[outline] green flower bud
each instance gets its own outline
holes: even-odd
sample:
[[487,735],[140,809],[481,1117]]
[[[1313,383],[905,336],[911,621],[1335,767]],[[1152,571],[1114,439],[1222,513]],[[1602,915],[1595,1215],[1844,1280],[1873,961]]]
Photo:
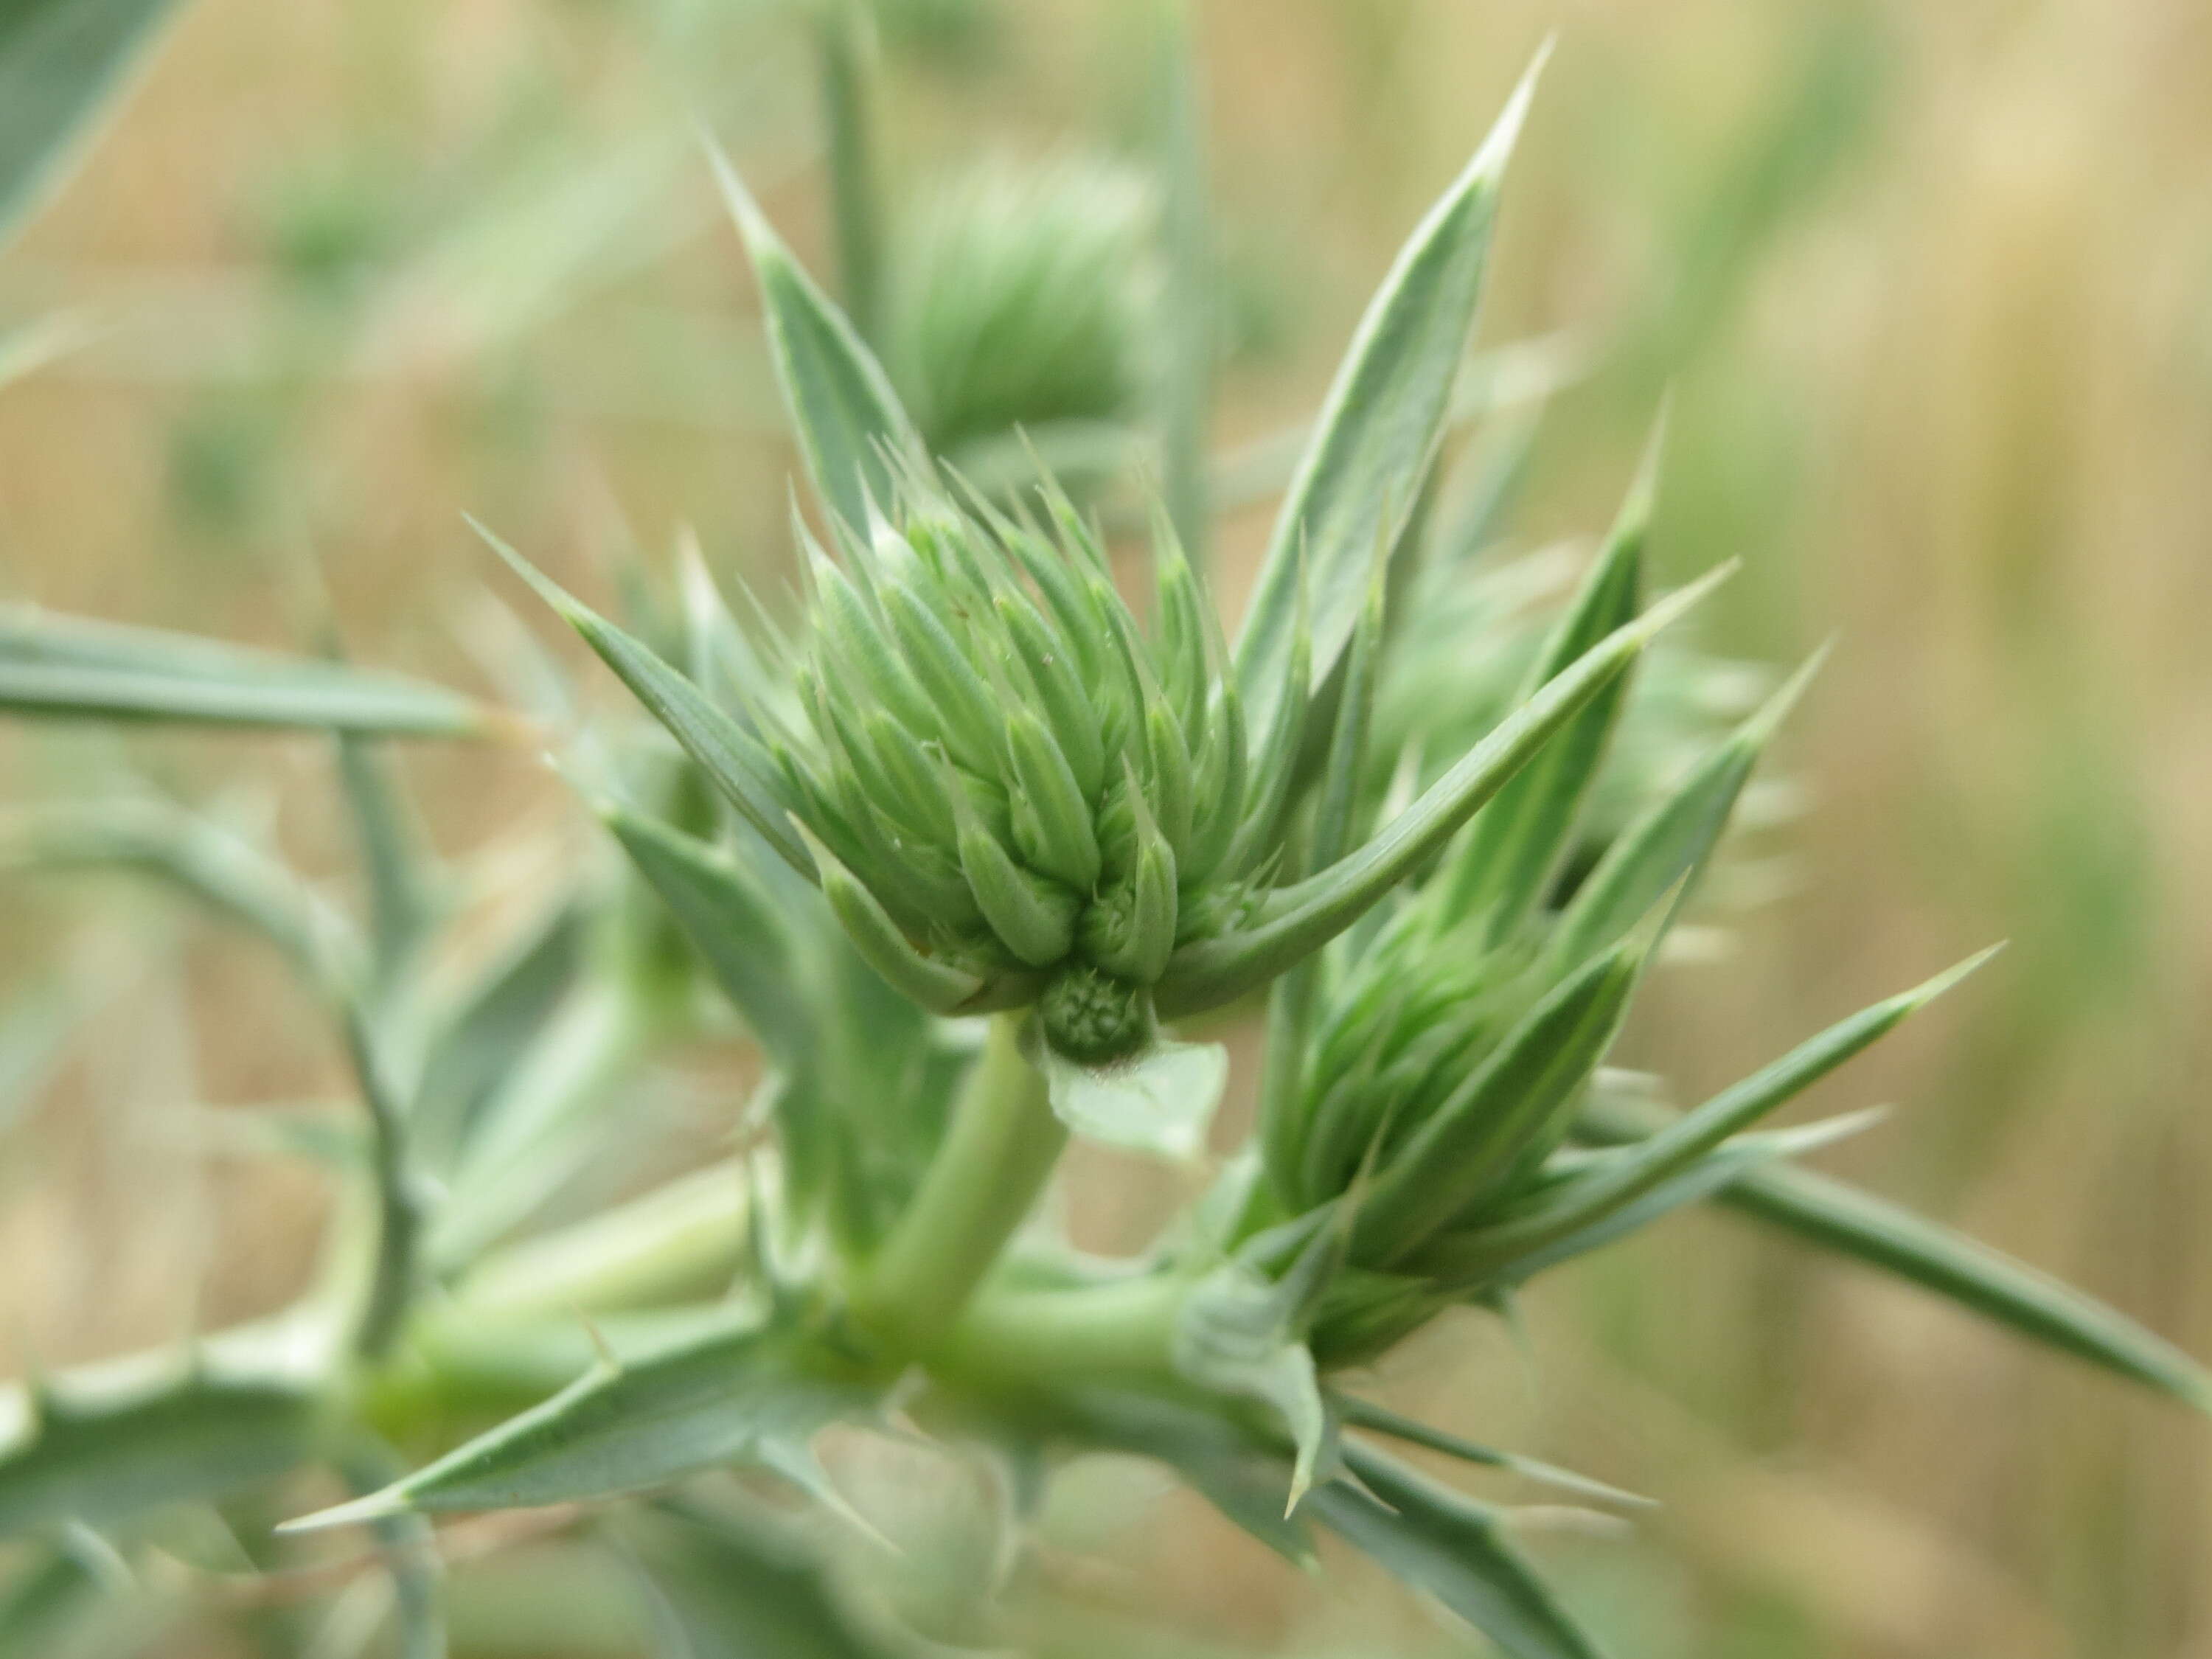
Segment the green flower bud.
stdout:
[[1142,1051],[1152,1035],[1149,1006],[1141,986],[1092,966],[1077,964],[1064,968],[1047,982],[1038,1005],[1044,1035],[1053,1048],[1071,1059],[1089,1066],[1104,1066]]
[[[1149,1041],[1155,1024],[1149,995],[1197,916],[1226,929],[1246,917],[1252,878],[1273,846],[1257,838],[1239,855],[1236,833],[1282,797],[1278,781],[1261,800],[1245,765],[1237,698],[1220,679],[1219,629],[1180,555],[1158,641],[1141,629],[1110,582],[1103,549],[1061,493],[1044,488],[1044,531],[979,506],[971,509],[909,468],[889,515],[872,510],[866,535],[841,529],[838,559],[811,548],[810,626],[788,652],[791,695],[761,690],[762,712],[746,711],[777,771],[776,793],[836,866],[840,917],[867,931],[870,960],[895,963],[901,985],[924,984],[938,1006],[947,981],[923,975],[882,937],[887,923],[903,933],[913,957],[986,977],[970,1007],[1047,1003],[1046,1035],[1067,1058],[1122,1057]],[[848,883],[874,901],[858,906]]]

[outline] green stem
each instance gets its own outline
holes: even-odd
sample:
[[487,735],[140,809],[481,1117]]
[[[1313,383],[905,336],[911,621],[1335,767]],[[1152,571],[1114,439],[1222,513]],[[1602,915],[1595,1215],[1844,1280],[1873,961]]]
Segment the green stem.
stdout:
[[908,1354],[926,1350],[949,1328],[1035,1202],[1066,1143],[1066,1132],[1050,1109],[1045,1080],[1020,1053],[1020,1014],[994,1017],[985,1051],[957,1105],[949,1130],[915,1195],[854,1291],[851,1311],[859,1327]]
[[376,1200],[375,1240],[369,1282],[353,1330],[352,1348],[359,1358],[372,1362],[382,1358],[398,1335],[418,1284],[422,1218],[408,1165],[402,1116],[362,1009],[351,1004],[345,1011],[345,1030],[349,1053],[371,1119],[369,1157]]
[[985,1290],[976,1296],[927,1358],[930,1367],[948,1376],[998,1385],[1172,1376],[1172,1334],[1190,1282],[1177,1273],[1158,1273],[1079,1289]]

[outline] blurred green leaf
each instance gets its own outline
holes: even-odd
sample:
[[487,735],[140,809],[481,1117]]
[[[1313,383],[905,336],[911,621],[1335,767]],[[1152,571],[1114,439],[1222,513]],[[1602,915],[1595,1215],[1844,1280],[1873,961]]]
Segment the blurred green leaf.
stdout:
[[0,817],[0,872],[119,870],[151,877],[272,944],[319,993],[329,997],[341,991],[345,963],[356,951],[346,923],[286,867],[237,834],[183,809],[149,799],[126,799],[25,809]]
[[0,0],[0,237],[5,236],[67,164],[75,143],[172,9],[171,0]]
[[568,992],[579,969],[585,922],[580,904],[564,901],[544,912],[491,963],[451,1011],[430,1040],[411,1113],[410,1132],[419,1156],[434,1167],[448,1167],[465,1146],[493,1094],[511,1073]]
[[479,738],[492,735],[495,713],[459,694],[410,679],[165,631],[131,627],[13,605],[0,607],[0,712],[250,727],[322,729],[398,736]]
[[665,1623],[678,1644],[671,1650],[690,1659],[878,1659],[891,1650],[866,1634],[842,1605],[829,1575],[810,1556],[795,1536],[758,1522],[673,1500],[653,1505],[624,1522],[623,1533],[634,1540],[639,1565],[659,1596]]
[[33,1392],[12,1434],[0,1423],[0,1535],[54,1528],[70,1522],[101,1527],[156,1506],[222,1497],[273,1478],[312,1455],[317,1413],[313,1394],[294,1382],[200,1364],[151,1382],[134,1376],[119,1387],[94,1380]]
[[1359,325],[1276,524],[1237,644],[1236,667],[1252,729],[1268,729],[1291,659],[1300,584],[1310,582],[1313,623],[1312,684],[1327,682],[1361,611],[1375,542],[1409,519],[1431,466],[1450,395],[1473,325],[1503,173],[1534,92],[1540,58],[1522,81],[1467,170],[1415,229]]
[[391,758],[359,734],[341,732],[337,739],[340,777],[368,888],[372,970],[379,989],[388,991],[398,986],[415,954],[436,925],[436,873],[428,849],[391,765]]

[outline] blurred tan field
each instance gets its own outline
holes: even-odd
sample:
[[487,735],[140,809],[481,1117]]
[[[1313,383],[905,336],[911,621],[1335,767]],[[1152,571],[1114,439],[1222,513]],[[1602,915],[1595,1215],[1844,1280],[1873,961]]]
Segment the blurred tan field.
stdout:
[[[1833,631],[1836,652],[1783,746],[1802,806],[1728,939],[1654,981],[1626,1050],[1687,1103],[1823,1024],[2002,938],[1997,963],[1802,1109],[1894,1108],[1821,1164],[1955,1224],[2212,1356],[2212,7],[2186,0],[1199,0],[1231,355],[1213,438],[1225,449],[1307,416],[1394,246],[1471,150],[1545,34],[1559,40],[1507,191],[1481,334],[1490,345],[1557,336],[1594,367],[1547,414],[1516,547],[1605,522],[1668,387],[1673,441],[1656,546],[1668,582],[1741,556],[1703,637],[1728,655],[1791,666]],[[659,562],[688,524],[719,565],[781,589],[791,466],[745,268],[690,127],[720,131],[804,258],[830,268],[812,76],[789,29],[749,0],[195,0],[76,175],[0,258],[0,317],[60,313],[56,356],[0,395],[0,599],[295,646],[335,614],[353,657],[488,691],[486,590],[514,591],[461,520],[471,513],[589,594],[625,544]],[[2212,1659],[2212,1423],[1717,1214],[1693,1213],[1545,1282],[1517,1334],[1469,1316],[1392,1360],[1392,1399],[1664,1500],[1622,1537],[1564,1527],[1534,1541],[1580,1608],[1632,1659]],[[312,1101],[337,1089],[323,1030],[261,957],[178,912],[94,883],[0,890],[0,998],[21,1011],[60,998],[90,1023],[52,1073],[0,1085],[0,1373],[95,1357],[274,1307],[301,1282],[324,1184],[295,1166],[239,1158],[184,1106]],[[1162,1618],[1218,1652],[1398,1656],[1481,1651],[1348,1555],[1304,1580],[1179,1493],[1155,1512],[1108,1480],[1059,1500],[1104,1551],[1057,1588],[1103,1620],[1048,1651],[1151,1654]],[[892,198],[978,150],[1127,144],[1144,118],[1138,10],[1103,0],[1004,0],[972,27],[884,31],[881,133]],[[58,793],[135,766],[277,833],[308,869],[337,869],[343,847],[315,742],[256,737],[127,738],[60,725],[0,728],[0,789]],[[409,751],[441,848],[463,856],[520,822],[547,860],[594,858],[593,826],[524,744],[488,754]],[[1161,1213],[1166,1176],[1087,1153],[1066,1201],[1089,1243],[1133,1244]],[[720,1144],[731,1083],[705,1066],[663,1102],[702,1151]],[[1264,543],[1270,500],[1228,521],[1218,580],[1240,597]],[[458,1651],[565,1654],[552,1635]]]

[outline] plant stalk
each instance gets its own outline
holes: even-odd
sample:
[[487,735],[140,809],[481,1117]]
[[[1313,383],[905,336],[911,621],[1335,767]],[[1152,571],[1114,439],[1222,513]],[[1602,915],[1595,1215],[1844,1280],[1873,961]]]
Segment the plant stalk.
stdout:
[[951,1125],[915,1196],[855,1288],[850,1310],[857,1327],[909,1356],[924,1352],[948,1330],[1038,1196],[1066,1141],[1066,1131],[1050,1110],[1045,1079],[1020,1053],[1020,1014],[994,1016],[983,1055],[957,1102]]
[[986,1289],[977,1294],[927,1358],[933,1370],[996,1385],[1172,1377],[1172,1346],[1176,1323],[1191,1281],[1179,1273],[1154,1273],[1095,1285],[1058,1289]]

